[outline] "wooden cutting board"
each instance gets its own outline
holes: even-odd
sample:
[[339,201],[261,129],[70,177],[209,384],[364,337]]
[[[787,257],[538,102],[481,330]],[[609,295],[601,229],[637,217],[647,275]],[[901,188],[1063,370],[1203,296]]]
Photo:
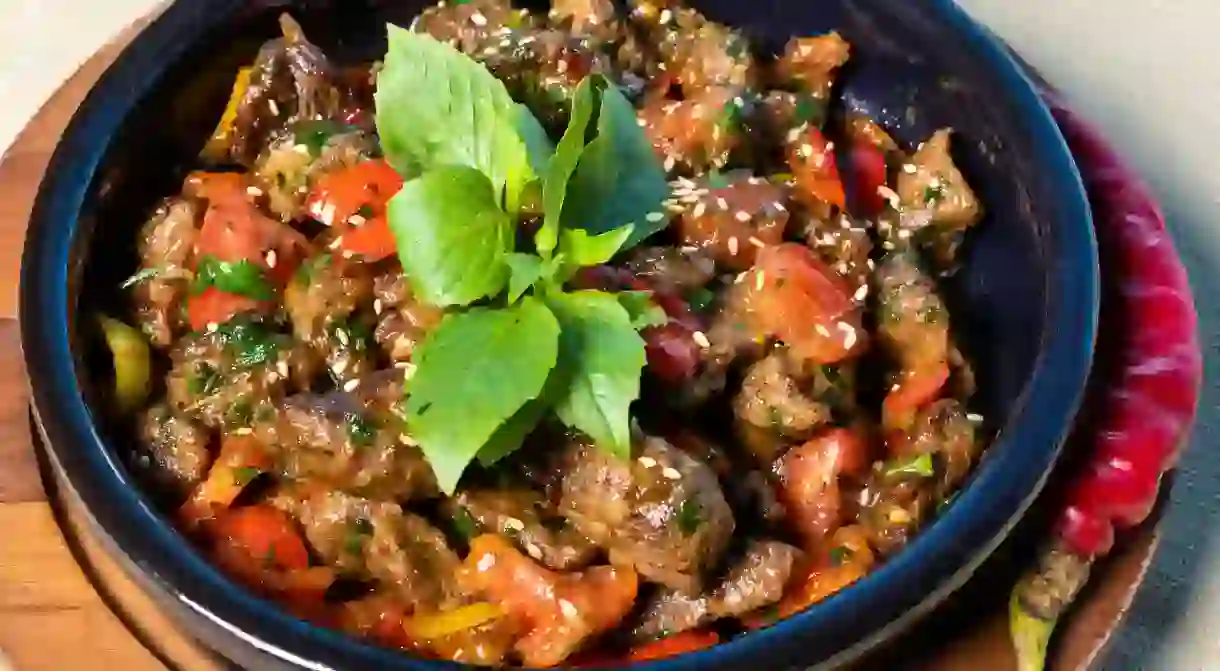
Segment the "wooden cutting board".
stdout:
[[[33,197],[61,131],[97,77],[149,18],[131,27],[86,63],[43,107],[0,161],[0,567],[0,650],[18,671],[72,671],[88,669],[228,671],[232,668],[195,644],[164,617],[97,544],[81,511],[70,501],[61,500],[54,475],[32,441],[27,409],[25,373],[20,355],[16,295],[21,247]],[[1090,667],[1118,625],[1146,571],[1160,535],[1151,523],[1095,574],[1094,582],[1062,633],[1053,655],[1053,670],[1081,671]],[[1016,667],[1008,642],[1004,607],[1006,586],[954,627],[937,627],[937,640],[920,642],[917,662],[904,647],[902,657],[885,656],[868,667],[877,669],[918,668],[952,671],[1007,671]]]

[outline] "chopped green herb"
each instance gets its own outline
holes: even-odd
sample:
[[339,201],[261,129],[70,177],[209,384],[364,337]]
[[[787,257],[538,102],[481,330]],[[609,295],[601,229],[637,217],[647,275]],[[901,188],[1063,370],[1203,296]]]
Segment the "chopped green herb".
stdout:
[[364,544],[365,539],[373,534],[373,527],[371,522],[364,518],[357,518],[349,522],[346,535],[344,539],[344,548],[347,553],[355,555],[361,554]]
[[295,132],[295,142],[306,147],[312,156],[316,157],[320,155],[332,136],[339,134],[351,129],[351,127],[331,120],[321,119],[304,121],[297,125]]
[[688,299],[688,304],[691,309],[696,312],[702,312],[710,308],[715,299],[715,293],[707,288],[699,288],[692,292]]
[[261,470],[255,467],[244,466],[233,469],[234,480],[237,485],[243,487],[254,481],[262,474]]
[[947,319],[947,314],[942,304],[938,301],[934,299],[928,299],[925,304],[918,309],[916,315],[918,320],[923,323],[934,325],[943,324]]
[[799,95],[796,104],[794,118],[794,122],[797,126],[807,124],[817,127],[820,127],[824,124],[826,112],[826,105],[825,101],[808,95]]
[[293,279],[300,284],[305,285],[312,284],[316,276],[317,272],[329,266],[332,260],[331,254],[321,254],[308,259],[297,268]]
[[723,131],[731,133],[741,129],[744,115],[742,106],[731,100],[725,104],[717,120],[717,124]]
[[263,565],[267,568],[273,568],[276,566],[277,560],[276,548],[274,544],[271,544],[263,558]]
[[692,535],[698,531],[703,522],[703,511],[698,501],[691,499],[687,499],[682,503],[677,512],[676,520],[680,530],[687,535]]
[[274,419],[276,412],[275,407],[267,403],[264,403],[259,405],[255,412],[254,416],[255,422],[268,422]]
[[921,477],[930,477],[935,475],[935,466],[930,454],[922,454],[917,456],[887,462],[883,467],[885,476],[894,476],[913,475]]
[[198,262],[192,293],[199,294],[212,286],[226,293],[241,295],[258,300],[271,300],[274,296],[274,292],[261,267],[245,259],[237,262],[227,262],[218,260],[211,256],[205,256]]
[[717,170],[710,170],[705,176],[708,188],[713,189],[721,189],[730,187],[731,183],[724,173]]
[[478,535],[479,531],[478,525],[473,518],[465,508],[458,506],[453,514],[452,519],[454,530],[465,539],[469,541]]
[[220,325],[216,333],[229,354],[233,357],[235,366],[239,368],[249,368],[272,361],[278,352],[285,339],[279,334],[273,332],[261,323],[248,318],[239,317]]
[[943,199],[945,192],[945,186],[938,180],[924,188],[924,200],[926,205],[933,206]]
[[376,424],[359,414],[353,413],[349,413],[346,418],[345,422],[349,438],[352,444],[357,447],[366,447],[372,444],[376,436]]
[[220,384],[220,376],[218,371],[212,366],[205,362],[199,362],[195,367],[195,374],[190,377],[188,381],[188,390],[192,395],[201,396],[209,395],[216,391]]
[[850,548],[843,546],[838,546],[831,549],[829,553],[829,560],[832,566],[839,566],[852,557],[852,552]]
[[366,203],[361,205],[357,210],[357,214],[362,217],[366,219],[372,218],[374,215],[374,211],[371,205]]
[[756,611],[759,618],[769,623],[772,623],[778,620],[780,615],[778,604],[770,604]]
[[373,332],[367,324],[359,320],[345,320],[332,323],[330,327],[331,336],[340,346],[339,350],[347,350],[358,353],[368,350],[373,340]]
[[162,272],[162,268],[153,267],[141,269],[123,282],[120,286],[121,289],[128,289],[143,282],[156,277]]
[[247,427],[251,425],[253,420],[253,409],[250,403],[245,400],[241,400],[231,405],[225,415],[225,422],[228,427],[235,428]]

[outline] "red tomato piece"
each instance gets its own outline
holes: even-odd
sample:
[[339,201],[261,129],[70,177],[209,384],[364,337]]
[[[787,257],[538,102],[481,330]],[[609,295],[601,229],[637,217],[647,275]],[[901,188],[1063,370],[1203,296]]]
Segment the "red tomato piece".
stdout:
[[866,438],[859,432],[847,429],[832,429],[789,451],[775,463],[774,469],[778,479],[777,496],[788,511],[788,521],[805,541],[807,547],[815,551],[823,547],[825,539],[841,525],[842,496],[838,480],[843,473],[858,474],[865,472],[871,462],[871,451]]
[[223,324],[239,314],[256,309],[260,305],[259,301],[245,296],[223,292],[214,287],[209,287],[202,292],[188,297],[187,304],[187,312],[189,325],[193,330],[200,331],[205,329],[210,324]]
[[867,217],[875,216],[884,210],[886,200],[879,190],[887,184],[887,166],[885,153],[876,145],[858,138],[853,144],[850,157],[854,177],[856,201],[861,209],[861,214]]
[[720,642],[719,636],[716,632],[695,630],[679,633],[633,649],[629,655],[628,659],[633,662],[658,660],[676,656],[712,647]]
[[901,432],[909,429],[918,410],[940,397],[941,392],[948,380],[950,373],[948,365],[943,362],[939,362],[925,369],[904,371],[901,379],[885,397],[882,409],[882,424],[888,432]]
[[340,249],[363,257],[370,262],[391,256],[396,250],[395,241],[386,218],[386,211],[389,200],[402,189],[404,180],[385,160],[373,159],[325,175],[318,181],[307,202],[307,210],[321,222],[340,231]]
[[231,510],[219,518],[217,529],[221,542],[241,549],[249,556],[265,567],[283,570],[296,570],[309,568],[309,556],[303,540],[286,514],[268,505],[255,505]]
[[833,364],[858,354],[866,347],[866,333],[862,326],[862,316],[843,280],[808,248],[797,243],[785,243],[760,250],[755,267],[742,280],[747,292],[748,312],[755,330],[777,338],[783,342],[799,357],[817,364]]

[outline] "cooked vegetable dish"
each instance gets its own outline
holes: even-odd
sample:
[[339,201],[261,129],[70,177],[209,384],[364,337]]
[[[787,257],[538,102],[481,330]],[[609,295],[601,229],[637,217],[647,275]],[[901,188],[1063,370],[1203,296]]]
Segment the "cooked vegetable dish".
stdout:
[[236,78],[229,105],[180,192],[159,204],[139,233],[140,269],[125,283],[132,313],[99,321],[114,358],[114,409],[139,427],[131,465],[173,510],[176,522],[227,574],[302,618],[421,656],[490,666],[614,665],[695,651],[793,615],[851,585],[905,546],[961,488],[985,447],[980,417],[966,411],[974,380],[937,287],[983,209],[950,155],[950,129],[903,149],[881,126],[834,103],[836,77],[852,49],[837,33],[792,39],[780,54],[758,54],[745,35],[670,1],[637,2],[619,13],[610,0],[556,0],[545,17],[493,0],[465,0],[434,5],[409,28],[391,27],[384,60],[359,66],[335,64],[285,15],[281,31]]

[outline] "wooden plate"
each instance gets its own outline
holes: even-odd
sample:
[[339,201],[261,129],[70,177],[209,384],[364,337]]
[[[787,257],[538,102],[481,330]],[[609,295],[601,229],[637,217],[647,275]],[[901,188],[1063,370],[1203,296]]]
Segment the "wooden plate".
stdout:
[[[16,321],[16,290],[22,241],[34,195],[61,131],[97,77],[147,21],[143,20],[98,52],[47,102],[0,161],[0,305],[0,526],[6,538],[0,545],[0,647],[18,671],[94,669],[228,671],[232,668],[176,629],[105,552],[91,533],[88,517],[62,487],[31,438]],[[915,669],[1008,671],[1017,667],[1008,642],[1006,615],[1007,595],[1013,576],[1042,531],[1032,518],[960,594],[897,642],[860,665],[867,670]],[[1159,514],[1125,540],[1121,550],[1100,567],[1060,635],[1052,653],[1052,670],[1082,671],[1093,666],[1120,623],[1144,577],[1159,540]]]

